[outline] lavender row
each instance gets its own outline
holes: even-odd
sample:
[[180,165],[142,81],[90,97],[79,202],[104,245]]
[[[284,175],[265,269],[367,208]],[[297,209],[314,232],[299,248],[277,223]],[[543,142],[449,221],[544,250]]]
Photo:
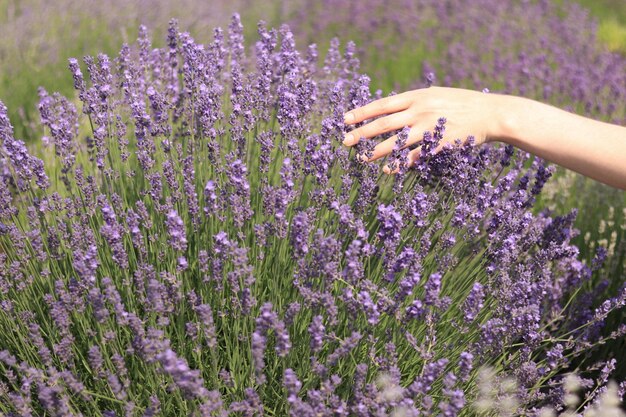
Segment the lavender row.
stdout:
[[[496,365],[501,378],[514,377],[519,381],[520,412],[537,413],[541,405],[563,405],[561,375],[595,346],[623,336],[625,327],[608,336],[601,333],[606,318],[625,304],[626,291],[597,308],[578,300],[607,253],[600,250],[592,266],[579,261],[577,248],[572,244],[574,212],[559,217],[532,213],[533,204],[552,172],[543,162],[505,147],[473,147],[470,136],[436,154],[446,123],[444,116],[424,135],[420,161],[408,170],[398,148],[389,161],[400,166],[399,176],[383,176],[377,164],[362,163],[356,153],[368,154],[379,138],[363,141],[352,151],[342,146],[344,111],[372,100],[369,77],[358,72],[359,63],[350,45],[343,52],[335,40],[321,63],[315,44],[300,52],[287,25],[269,30],[260,22],[254,48],[245,50],[241,21],[234,15],[226,32],[216,28],[211,44],[199,44],[172,22],[164,48],[154,48],[144,26],[135,45],[124,45],[114,60],[103,54],[69,62],[77,100],[41,89],[39,109],[46,134],[40,154],[31,153],[13,134],[5,106],[0,107],[2,169],[0,193],[0,411],[9,415],[222,415],[365,416],[469,413],[477,391],[478,367]],[[583,408],[597,400],[616,363],[608,361],[581,369],[588,395]],[[408,131],[399,134],[399,148]]]

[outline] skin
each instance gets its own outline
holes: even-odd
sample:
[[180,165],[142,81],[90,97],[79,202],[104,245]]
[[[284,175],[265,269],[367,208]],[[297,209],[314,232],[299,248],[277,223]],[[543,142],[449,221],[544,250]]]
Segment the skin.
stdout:
[[[361,137],[369,138],[408,126],[411,128],[405,148],[420,141],[424,131],[431,130],[439,117],[445,117],[447,121],[442,143],[454,143],[454,139],[474,136],[476,145],[494,141],[506,143],[611,186],[626,190],[626,128],[586,118],[537,101],[520,97],[444,87],[430,87],[406,92],[374,101],[364,106],[351,110],[344,115],[345,123],[349,125],[382,116],[345,134],[344,145],[349,147],[355,145]],[[396,140],[396,135],[376,145],[373,156],[365,161],[371,162],[387,155],[392,151]],[[419,155],[419,147],[408,154],[408,165],[412,167]],[[388,167],[384,166],[385,173],[393,174]]]

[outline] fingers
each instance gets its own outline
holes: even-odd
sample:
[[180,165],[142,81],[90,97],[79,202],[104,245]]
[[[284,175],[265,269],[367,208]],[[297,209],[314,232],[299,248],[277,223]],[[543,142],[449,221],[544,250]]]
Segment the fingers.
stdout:
[[413,166],[417,161],[420,157],[421,153],[421,147],[416,147],[418,148],[414,149],[408,153],[407,158],[407,168],[409,168]]
[[395,130],[411,124],[412,120],[411,114],[407,112],[402,112],[377,119],[346,134],[343,143],[346,146],[352,146],[359,142],[360,138],[369,138]]
[[[367,162],[371,162],[383,157],[391,153],[395,146],[398,135],[394,135],[386,140],[381,142],[376,145],[372,152],[373,152],[372,157],[367,160]],[[411,128],[406,142],[404,146],[400,149],[403,149],[416,143],[420,141],[421,137],[420,130],[415,128]]]
[[[409,152],[407,156],[407,168],[411,168],[418,161],[422,155],[422,150],[421,146],[419,146]],[[450,149],[454,146],[458,146],[457,142],[455,145],[448,142],[442,142],[437,145],[438,146],[434,149],[433,154],[437,154],[444,149]]]
[[[409,152],[406,157],[406,167],[407,169],[412,167],[420,157],[421,153],[421,147],[419,146]],[[400,172],[400,167],[396,164],[395,170],[391,171],[389,164],[385,164],[383,167],[383,172],[388,175],[394,175]]]
[[411,99],[410,92],[405,92],[403,93],[387,97],[374,101],[364,106],[352,110],[345,114],[344,118],[345,124],[353,124],[382,115],[406,110],[411,105]]
[[383,168],[383,172],[388,175],[394,175],[400,172],[400,168],[398,165],[392,172],[389,165],[387,163]]

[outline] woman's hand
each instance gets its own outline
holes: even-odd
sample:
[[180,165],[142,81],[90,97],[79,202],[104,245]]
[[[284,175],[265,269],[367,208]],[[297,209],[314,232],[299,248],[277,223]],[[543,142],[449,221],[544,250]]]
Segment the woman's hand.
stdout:
[[[354,109],[345,114],[345,123],[350,125],[379,116],[385,115],[347,133],[343,145],[353,146],[362,138],[369,138],[408,126],[410,127],[409,137],[403,149],[421,141],[425,131],[432,130],[440,117],[445,117],[447,121],[441,147],[446,143],[452,143],[457,139],[465,141],[468,136],[473,136],[477,145],[490,140],[496,132],[497,126],[495,116],[494,100],[490,100],[489,94],[463,89],[439,87],[431,87],[406,92],[374,101],[362,107]],[[365,161],[369,162],[376,160],[387,155],[393,150],[397,137],[396,135],[377,144],[373,151],[373,156]],[[420,148],[409,151],[407,165],[412,166],[420,154]],[[387,166],[384,171],[389,173]]]
[[[586,118],[534,100],[509,95],[491,94],[462,89],[439,87],[431,87],[411,91],[378,100],[345,113],[345,123],[349,125],[379,116],[385,115],[345,134],[344,145],[353,146],[362,137],[369,138],[407,126],[411,127],[405,148],[420,141],[425,130],[432,130],[439,118],[444,116],[447,120],[441,146],[459,139],[463,142],[469,135],[474,136],[477,145],[490,141],[501,141],[609,185],[626,190],[626,127]],[[376,145],[372,157],[365,161],[373,161],[390,153],[394,148],[396,135]],[[420,148],[409,152],[407,166],[412,166],[420,155]],[[390,173],[387,166],[385,172]]]

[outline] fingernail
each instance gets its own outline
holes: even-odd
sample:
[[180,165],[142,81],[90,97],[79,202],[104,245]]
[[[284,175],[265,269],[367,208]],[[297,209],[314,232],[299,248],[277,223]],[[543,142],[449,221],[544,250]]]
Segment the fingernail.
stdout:
[[353,113],[348,113],[344,115],[344,123],[352,123],[350,122],[354,121],[355,117]]
[[348,134],[346,135],[345,135],[343,143],[346,146],[350,146],[353,144],[354,140],[354,136],[352,134]]

